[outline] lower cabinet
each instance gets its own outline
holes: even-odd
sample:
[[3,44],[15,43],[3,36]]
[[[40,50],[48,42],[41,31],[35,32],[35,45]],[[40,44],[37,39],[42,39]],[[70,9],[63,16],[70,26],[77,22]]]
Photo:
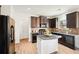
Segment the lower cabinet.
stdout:
[[37,41],[37,34],[32,34],[32,43],[36,43]]
[[51,33],[57,35],[61,35],[62,37],[63,38],[59,38],[58,41],[59,43],[64,45],[70,48],[75,50],[75,37],[70,35],[63,34],[59,33]]

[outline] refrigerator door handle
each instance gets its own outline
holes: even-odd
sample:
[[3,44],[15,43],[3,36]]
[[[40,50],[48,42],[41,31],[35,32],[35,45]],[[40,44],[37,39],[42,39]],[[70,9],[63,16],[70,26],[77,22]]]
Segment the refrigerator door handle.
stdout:
[[14,41],[14,27],[12,25],[10,29],[11,29],[11,43],[15,42]]

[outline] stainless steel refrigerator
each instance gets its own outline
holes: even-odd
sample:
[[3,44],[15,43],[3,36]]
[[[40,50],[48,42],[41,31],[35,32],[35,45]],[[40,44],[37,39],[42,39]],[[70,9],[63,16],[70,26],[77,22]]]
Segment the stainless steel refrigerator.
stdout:
[[0,54],[11,54],[15,53],[15,21],[11,18],[9,16],[1,15],[0,16]]

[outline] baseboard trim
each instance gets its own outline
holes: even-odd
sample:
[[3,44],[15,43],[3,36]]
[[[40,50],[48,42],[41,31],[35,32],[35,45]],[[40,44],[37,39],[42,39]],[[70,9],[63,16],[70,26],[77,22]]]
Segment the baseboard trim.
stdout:
[[22,38],[19,40],[24,39],[30,39],[28,38]]
[[58,52],[56,51],[51,53],[49,54],[58,54]]
[[29,41],[29,38],[22,38],[21,37],[20,42],[23,40],[25,40]]

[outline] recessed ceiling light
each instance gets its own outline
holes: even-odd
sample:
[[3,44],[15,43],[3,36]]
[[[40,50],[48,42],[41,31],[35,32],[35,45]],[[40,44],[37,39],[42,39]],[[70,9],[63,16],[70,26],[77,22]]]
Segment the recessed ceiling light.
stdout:
[[59,11],[62,9],[57,9]]
[[27,8],[27,10],[31,10],[31,8]]

